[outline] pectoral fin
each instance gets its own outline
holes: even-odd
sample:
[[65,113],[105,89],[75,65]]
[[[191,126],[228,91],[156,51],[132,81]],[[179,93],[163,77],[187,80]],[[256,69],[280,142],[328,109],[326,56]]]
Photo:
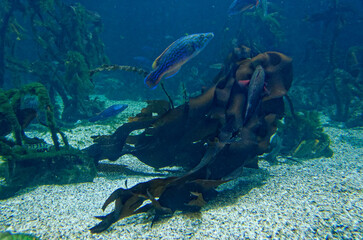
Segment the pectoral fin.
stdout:
[[182,66],[179,66],[169,71],[165,74],[165,77],[166,79],[171,77],[178,73],[181,67]]

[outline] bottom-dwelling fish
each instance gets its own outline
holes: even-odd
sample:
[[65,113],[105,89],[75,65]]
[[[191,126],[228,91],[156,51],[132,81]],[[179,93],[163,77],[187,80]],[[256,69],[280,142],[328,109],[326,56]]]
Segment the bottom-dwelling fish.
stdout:
[[243,12],[249,9],[251,9],[256,6],[256,8],[259,4],[259,0],[234,0],[231,4],[228,10],[228,15],[230,16],[238,14]]
[[249,83],[247,101],[246,111],[243,125],[245,125],[253,114],[258,106],[261,100],[263,94],[265,82],[265,72],[262,66],[258,65],[255,69],[255,70]]
[[164,76],[170,77],[176,74],[184,63],[196,56],[200,52],[201,52],[213,37],[214,37],[214,33],[201,33],[199,34],[194,34],[190,35],[180,38],[170,45],[154,62],[152,66],[154,70],[145,78],[144,82],[151,88],[156,88],[157,85]]
[[128,106],[127,104],[116,104],[114,105],[113,105],[104,110],[100,113],[95,116],[90,118],[89,121],[91,122],[95,122],[100,120],[104,120],[108,118],[116,115],[121,112],[125,110]]

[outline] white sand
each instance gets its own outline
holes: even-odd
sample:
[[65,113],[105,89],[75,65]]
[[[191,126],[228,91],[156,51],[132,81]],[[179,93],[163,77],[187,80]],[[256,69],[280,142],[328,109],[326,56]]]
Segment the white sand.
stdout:
[[[34,234],[42,239],[239,239],[313,239],[363,239],[363,151],[362,147],[363,129],[345,130],[326,126],[325,131],[330,135],[332,142],[331,146],[335,154],[332,158],[305,160],[300,164],[294,162],[272,166],[262,160],[260,164],[261,170],[246,170],[242,177],[219,187],[220,195],[204,207],[200,213],[187,214],[178,212],[171,217],[162,220],[150,228],[152,216],[141,214],[121,220],[102,233],[93,235],[87,230],[100,222],[92,216],[104,215],[100,208],[105,200],[116,188],[125,187],[126,178],[130,187],[153,177],[119,175],[99,177],[92,183],[75,184],[62,186],[50,185],[27,189],[17,196],[0,202],[0,231],[8,231]],[[151,170],[133,159],[132,164],[136,169]],[[120,161],[127,164],[130,157],[123,157]],[[89,143],[89,135],[79,143]],[[112,211],[112,204],[105,212]],[[113,130],[105,128],[105,133]]]

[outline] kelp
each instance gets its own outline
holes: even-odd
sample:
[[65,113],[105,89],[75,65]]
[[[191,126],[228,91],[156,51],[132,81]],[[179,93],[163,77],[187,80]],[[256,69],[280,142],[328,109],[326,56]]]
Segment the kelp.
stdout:
[[[132,154],[147,165],[157,168],[178,165],[190,170],[184,176],[154,179],[137,185],[129,189],[118,188],[107,200],[102,208],[104,210],[110,203],[115,201],[115,209],[106,216],[98,217],[102,222],[90,229],[92,233],[97,233],[105,230],[113,223],[125,217],[151,210],[155,211],[156,219],[161,215],[171,213],[177,210],[184,210],[186,206],[192,206],[192,209],[197,210],[216,194],[215,187],[231,179],[244,167],[258,168],[258,164],[256,156],[268,151],[270,137],[275,133],[277,121],[284,115],[284,104],[283,97],[291,86],[292,78],[292,68],[291,59],[281,53],[273,52],[267,52],[250,59],[240,59],[235,52],[231,54],[226,62],[225,67],[217,77],[215,84],[198,97],[192,98],[188,102],[173,109],[158,106],[158,102],[150,102],[147,108],[142,110],[143,114],[140,114],[116,130],[113,135],[95,137],[95,143],[85,150],[97,162],[102,159],[115,160],[125,154]],[[248,87],[241,85],[239,81],[250,79],[257,65],[262,65],[266,75],[265,81],[268,94],[261,97],[258,106],[249,120],[244,124]],[[150,204],[140,207],[146,200],[151,200]],[[138,134],[130,134],[136,130],[144,130]]]

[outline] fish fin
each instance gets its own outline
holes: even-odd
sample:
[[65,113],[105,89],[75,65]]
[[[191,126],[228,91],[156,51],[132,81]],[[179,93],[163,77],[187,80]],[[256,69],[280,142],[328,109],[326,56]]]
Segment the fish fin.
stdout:
[[264,95],[270,95],[270,91],[268,90],[266,86],[264,86]]
[[256,6],[252,5],[254,4],[250,4],[244,7],[240,10],[241,13],[246,11],[247,10],[251,9]]
[[159,61],[162,55],[162,54],[157,58],[156,58],[152,65],[152,69],[155,70],[157,68],[158,64]]
[[162,78],[164,74],[160,73],[160,71],[156,70],[148,74],[144,80],[144,83],[150,88],[155,89],[158,84]]
[[173,69],[165,74],[165,78],[169,78],[173,76],[178,73],[181,67],[180,65],[179,67],[178,67],[174,69]]
[[175,42],[175,41],[167,47],[155,60],[152,65],[152,69],[155,70],[159,65],[159,63],[161,59],[165,53]]
[[238,82],[239,86],[243,87],[247,87],[249,85],[250,81],[251,80],[239,80]]

